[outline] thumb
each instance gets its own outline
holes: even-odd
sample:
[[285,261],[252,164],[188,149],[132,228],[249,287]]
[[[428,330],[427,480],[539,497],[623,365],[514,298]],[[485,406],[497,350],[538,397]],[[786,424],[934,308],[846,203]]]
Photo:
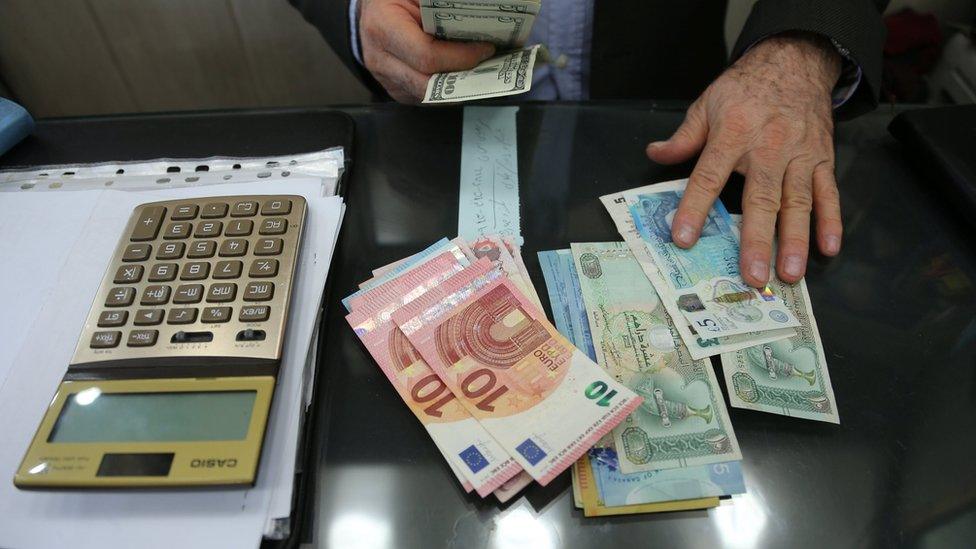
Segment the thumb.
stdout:
[[660,164],[674,164],[683,162],[695,156],[704,146],[708,133],[708,125],[703,110],[699,102],[695,102],[689,109],[682,124],[667,141],[659,141],[650,143],[646,148],[646,152],[650,159]]

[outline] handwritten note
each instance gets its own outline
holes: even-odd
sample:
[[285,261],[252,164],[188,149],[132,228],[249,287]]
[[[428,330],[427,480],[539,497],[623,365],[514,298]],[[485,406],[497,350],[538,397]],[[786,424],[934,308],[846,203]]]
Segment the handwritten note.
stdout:
[[498,234],[514,237],[521,245],[516,129],[516,114],[519,107],[482,107],[468,106],[464,110],[460,183],[458,234],[467,239],[474,239],[485,234]]

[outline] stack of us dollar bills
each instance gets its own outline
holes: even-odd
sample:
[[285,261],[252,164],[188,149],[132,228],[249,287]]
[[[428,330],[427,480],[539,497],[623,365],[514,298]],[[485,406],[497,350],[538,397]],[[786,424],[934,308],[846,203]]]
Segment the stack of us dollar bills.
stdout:
[[400,397],[425,428],[462,488],[483,497],[493,496],[504,502],[534,481],[544,486],[572,465],[641,404],[642,398],[619,382],[561,335],[546,317],[515,242],[491,235],[467,241],[442,239],[419,253],[379,268],[342,302],[350,312],[346,319]]
[[557,329],[625,386],[643,398],[642,404],[573,466],[574,498],[587,516],[650,512],[716,506],[720,497],[744,492],[740,450],[717,379],[708,357],[720,354],[730,402],[735,407],[834,423],[840,423],[823,350],[804,280],[792,286],[773,279],[761,292],[745,285],[738,271],[739,219],[728,214],[720,202],[713,207],[700,242],[688,251],[672,245],[669,225],[688,181],[684,180],[653,185],[600,197],[625,241],[570,244],[570,248],[538,253]]
[[527,92],[531,87],[533,69],[538,56],[538,46],[524,47],[541,6],[541,0],[420,0],[421,17],[424,31],[441,40],[488,42],[494,44],[500,54],[469,70],[434,74],[429,81],[424,103],[444,103],[485,99]]

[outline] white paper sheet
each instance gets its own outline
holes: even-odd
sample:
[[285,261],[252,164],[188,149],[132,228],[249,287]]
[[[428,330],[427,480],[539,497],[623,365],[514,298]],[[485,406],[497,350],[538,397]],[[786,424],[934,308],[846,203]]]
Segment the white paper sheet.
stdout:
[[[284,439],[292,438],[285,431],[302,403],[301,380],[315,318],[315,306],[294,307],[304,301],[316,302],[323,287],[342,210],[341,198],[322,196],[321,179],[293,179],[275,184],[272,192],[266,181],[154,192],[87,191],[73,194],[76,201],[62,207],[80,207],[79,197],[90,192],[98,194],[89,209],[97,212],[85,225],[65,262],[64,255],[38,259],[42,267],[59,272],[46,297],[34,295],[38,302],[32,310],[26,297],[17,314],[23,321],[34,313],[35,321],[11,365],[0,393],[0,432],[4,441],[0,451],[0,495],[0,547],[48,547],[52,546],[93,547],[256,547],[261,540],[274,492],[287,490],[289,502],[296,448],[287,448]],[[266,194],[273,192],[304,195],[310,206],[302,252],[304,258],[308,249],[316,250],[316,261],[301,261],[289,324],[289,346],[281,370],[257,483],[253,489],[116,492],[33,492],[16,490],[11,479],[66,368],[97,287],[127,219],[135,205],[155,200],[224,194]],[[43,202],[29,202],[31,193],[13,193],[2,196],[5,207],[34,207],[33,226],[60,233],[63,212],[50,206],[51,193]],[[1,345],[18,343],[4,336]],[[311,287],[315,294],[302,296]]]

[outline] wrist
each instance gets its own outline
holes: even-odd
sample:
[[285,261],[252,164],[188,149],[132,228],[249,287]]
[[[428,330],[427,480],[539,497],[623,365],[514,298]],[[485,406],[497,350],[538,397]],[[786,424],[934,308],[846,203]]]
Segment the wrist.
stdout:
[[765,38],[749,50],[740,61],[753,61],[765,64],[778,65],[794,74],[804,76],[809,80],[821,85],[824,92],[830,94],[842,74],[843,58],[829,39],[816,33],[801,31],[789,31]]

